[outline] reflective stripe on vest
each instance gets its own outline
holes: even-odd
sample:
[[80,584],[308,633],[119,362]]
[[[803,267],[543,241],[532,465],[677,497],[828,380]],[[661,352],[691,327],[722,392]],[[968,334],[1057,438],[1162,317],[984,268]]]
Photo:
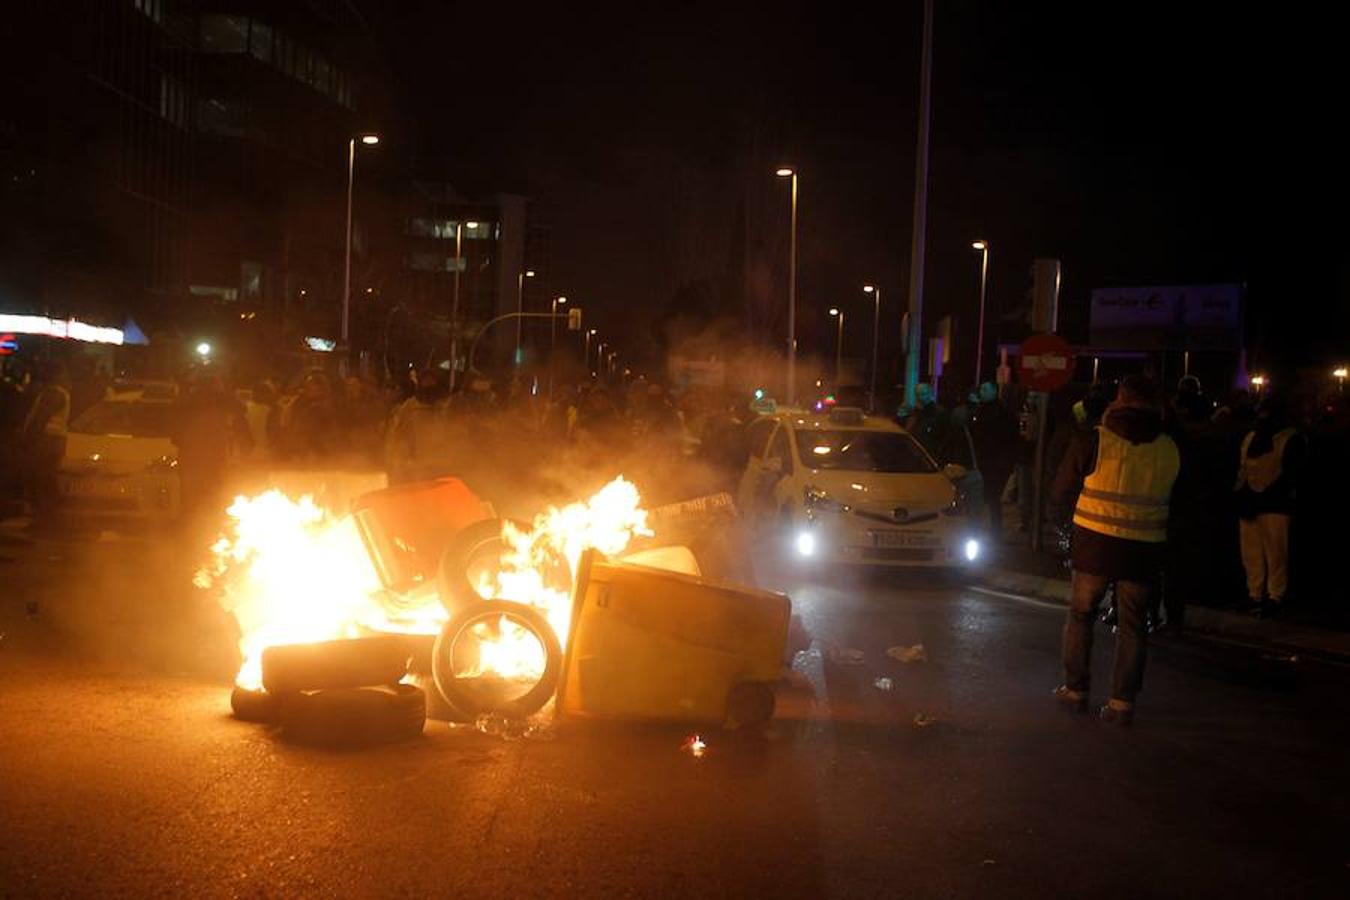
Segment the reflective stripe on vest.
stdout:
[[1134,444],[1104,427],[1097,426],[1098,448],[1096,465],[1085,481],[1074,512],[1074,523],[1092,531],[1122,538],[1156,543],[1165,541],[1171,490],[1179,470],[1179,455],[1175,444],[1168,436],[1160,436],[1150,443]]

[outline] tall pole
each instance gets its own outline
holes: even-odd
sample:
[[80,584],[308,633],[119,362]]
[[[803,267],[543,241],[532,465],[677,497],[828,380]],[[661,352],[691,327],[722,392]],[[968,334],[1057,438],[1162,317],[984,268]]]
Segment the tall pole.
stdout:
[[591,339],[596,333],[596,329],[588,329],[585,334],[585,345],[584,352],[583,369],[587,372],[588,376],[591,375],[589,350]]
[[870,380],[868,398],[868,412],[875,412],[876,405],[875,396],[878,365],[879,331],[879,316],[881,297],[881,290],[880,286],[866,285],[864,291],[874,294],[874,317],[873,340]]
[[795,404],[795,369],[796,347],[795,329],[797,270],[797,216],[798,194],[798,173],[794,170],[791,177],[791,219],[789,299],[788,337],[787,402],[789,406]]
[[912,409],[916,404],[915,392],[919,376],[922,339],[922,319],[928,174],[929,126],[931,115],[931,77],[932,53],[933,0],[924,0],[924,14],[918,132],[916,152],[915,193],[914,203],[908,307],[909,317],[909,329],[905,371],[905,403]]
[[451,330],[449,386],[452,394],[455,390],[457,378],[456,378],[458,326],[458,318],[460,303],[460,270],[463,263],[462,248],[462,242],[463,220],[456,220],[456,229],[452,313],[450,326]]
[[988,241],[976,241],[973,246],[981,251],[979,309],[975,358],[974,381],[977,388],[981,382],[986,301],[987,267],[989,248]]
[[835,384],[836,391],[839,389],[841,381],[842,349],[842,343],[845,314],[841,308],[838,313],[838,321],[836,349]]
[[[516,346],[512,364],[519,367],[521,360],[522,330],[523,318],[517,318],[517,325]],[[518,272],[518,304],[517,313],[523,313],[523,293],[524,271]]]
[[349,318],[352,228],[354,167],[356,139],[354,135],[349,140],[349,157],[346,206],[345,252],[344,277],[340,329],[341,342],[345,352],[348,344],[349,334]]
[[560,296],[554,298],[551,305],[550,326],[549,382],[548,393],[551,402],[553,396],[555,373],[556,333],[556,321],[558,304],[567,304],[567,297]]

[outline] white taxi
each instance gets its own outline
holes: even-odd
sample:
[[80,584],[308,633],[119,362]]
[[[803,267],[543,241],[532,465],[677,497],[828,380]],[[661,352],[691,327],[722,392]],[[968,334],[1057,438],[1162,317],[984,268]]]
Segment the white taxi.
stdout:
[[957,485],[968,473],[959,464],[940,467],[912,435],[888,419],[867,416],[859,409],[837,407],[827,412],[780,411],[752,422],[749,427],[750,457],[738,489],[738,504],[756,532],[784,542],[786,551],[803,561],[891,566],[961,568],[977,564],[983,552],[982,536],[967,510],[967,498]]
[[171,438],[171,402],[118,396],[94,404],[71,423],[58,473],[58,484],[64,508],[67,513],[161,520],[173,519],[179,511],[178,451]]

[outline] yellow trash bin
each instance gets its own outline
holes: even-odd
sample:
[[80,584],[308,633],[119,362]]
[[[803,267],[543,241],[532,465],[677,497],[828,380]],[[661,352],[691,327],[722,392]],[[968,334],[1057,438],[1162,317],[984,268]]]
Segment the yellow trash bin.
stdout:
[[607,559],[589,550],[580,561],[569,637],[557,697],[557,709],[560,716],[707,721],[732,719],[746,725],[772,716],[774,686],[781,674],[790,619],[790,601],[785,595]]

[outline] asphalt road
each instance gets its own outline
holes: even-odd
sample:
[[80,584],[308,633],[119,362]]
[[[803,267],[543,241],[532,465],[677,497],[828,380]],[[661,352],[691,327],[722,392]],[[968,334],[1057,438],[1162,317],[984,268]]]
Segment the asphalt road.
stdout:
[[[779,716],[760,738],[704,730],[708,753],[699,759],[680,749],[689,727],[562,726],[551,740],[510,741],[433,722],[416,742],[362,751],[334,752],[299,746],[229,716],[227,674],[232,664],[228,622],[186,584],[194,562],[181,545],[164,540],[28,540],[0,533],[0,896],[653,896],[1344,897],[1350,893],[1346,672],[1308,667],[1292,682],[1274,677],[1248,652],[1177,645],[1156,648],[1135,727],[1117,730],[1054,708],[1060,609],[949,584],[833,573],[824,578],[781,577],[815,640],[780,692]],[[928,659],[902,664],[886,648],[921,643]],[[1098,683],[1106,684],[1111,639],[1099,634]]]

